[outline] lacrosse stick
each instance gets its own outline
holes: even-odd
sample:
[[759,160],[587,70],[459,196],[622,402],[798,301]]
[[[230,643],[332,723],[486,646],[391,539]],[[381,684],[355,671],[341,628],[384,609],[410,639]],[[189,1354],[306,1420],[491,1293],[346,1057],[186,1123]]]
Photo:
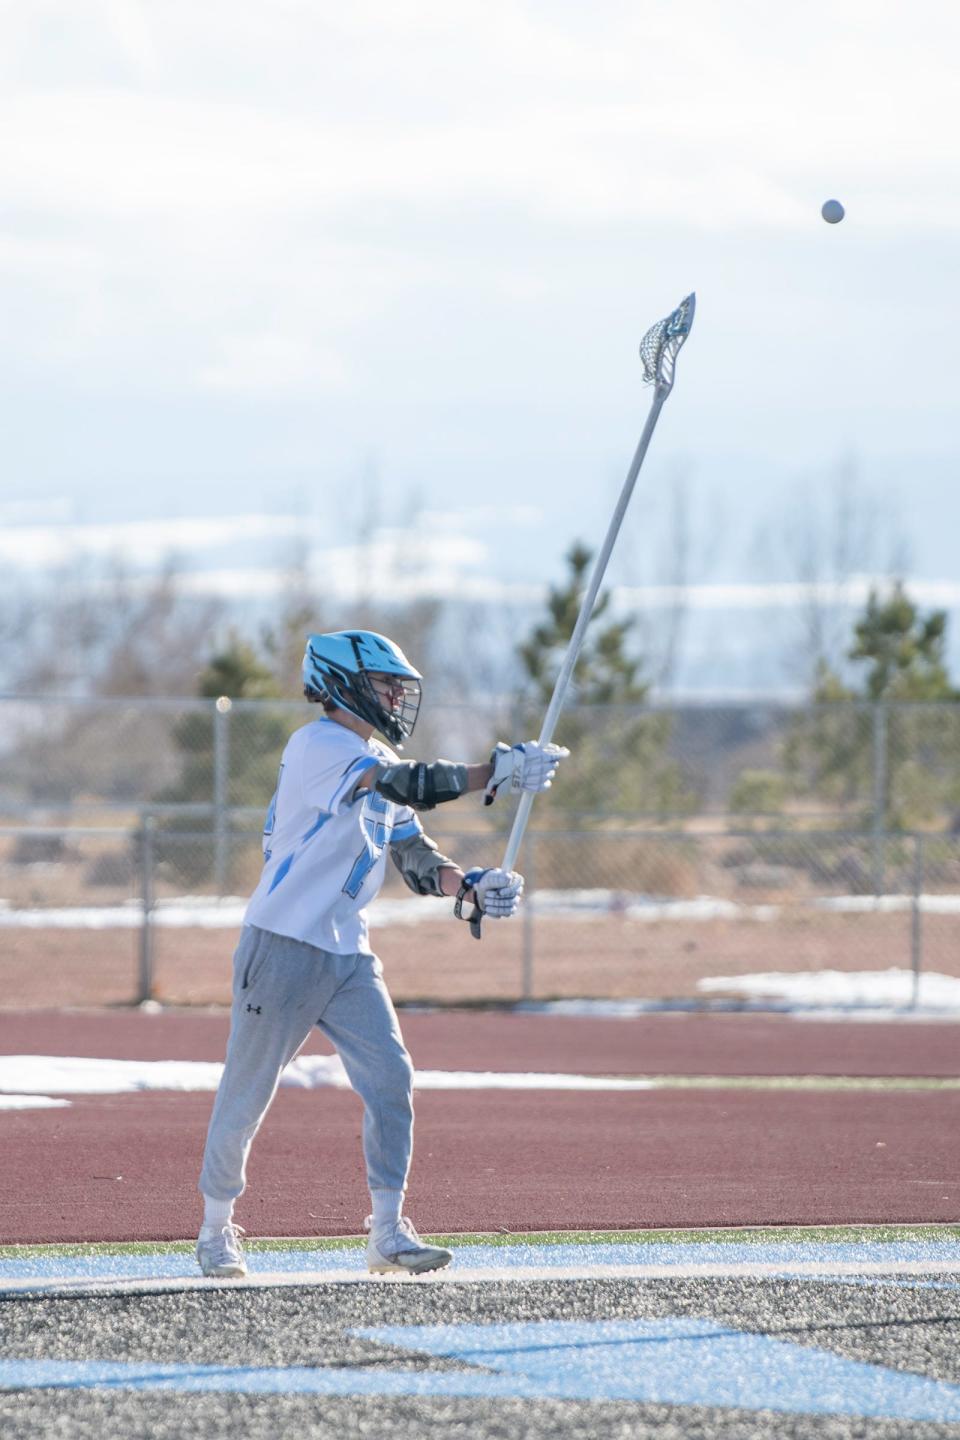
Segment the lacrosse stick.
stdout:
[[[692,327],[695,309],[695,295],[691,292],[671,314],[648,330],[640,345],[644,382],[654,386],[651,408],[602,547],[595,562],[590,580],[542,725],[539,742],[542,747],[551,740],[597,598],[604,574],[662,407],[673,386],[677,356]],[[518,855],[534,798],[534,791],[521,793],[502,864],[504,870],[511,871]]]

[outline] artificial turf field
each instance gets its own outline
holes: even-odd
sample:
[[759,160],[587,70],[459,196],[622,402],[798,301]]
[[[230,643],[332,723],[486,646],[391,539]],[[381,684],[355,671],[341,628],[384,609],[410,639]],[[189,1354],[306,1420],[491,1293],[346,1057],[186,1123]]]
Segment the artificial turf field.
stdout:
[[305,1437],[445,1434],[471,1436],[925,1436],[960,1434],[960,1230],[953,1227],[796,1228],[445,1237],[456,1250],[453,1267],[432,1277],[367,1278],[358,1239],[252,1243],[249,1280],[215,1282],[200,1278],[188,1245],[17,1246],[0,1250],[0,1433],[6,1436],[301,1435]]

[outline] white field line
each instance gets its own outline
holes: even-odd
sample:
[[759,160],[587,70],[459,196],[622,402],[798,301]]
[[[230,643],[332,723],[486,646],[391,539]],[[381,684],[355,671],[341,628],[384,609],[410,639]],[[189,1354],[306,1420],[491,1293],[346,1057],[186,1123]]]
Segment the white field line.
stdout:
[[[18,1055],[0,1055],[0,1105],[6,1096],[34,1097],[35,1105],[66,1103],[42,1098],[51,1095],[142,1093],[159,1091],[178,1092],[215,1092],[224,1067],[218,1062],[117,1060],[86,1057]],[[417,1070],[413,1081],[417,1090],[474,1090],[507,1089],[585,1091],[646,1091],[663,1083],[655,1077],[585,1075],[572,1073]],[[339,1056],[299,1056],[284,1070],[279,1084],[284,1087],[306,1089],[351,1087]]]
[[68,1107],[71,1102],[65,1099],[36,1094],[18,1094],[10,1095],[0,1093],[0,1110],[12,1110]]
[[[836,1091],[939,1091],[960,1089],[960,1077],[680,1075],[610,1076],[569,1073],[416,1070],[414,1077],[415,1090],[504,1090],[590,1092],[646,1092],[667,1090]],[[223,1066],[217,1062],[113,1060],[92,1057],[0,1055],[0,1109],[61,1106],[71,1102],[51,1096],[168,1092],[214,1092],[218,1086]],[[297,1057],[281,1075],[280,1086],[302,1089],[349,1088],[349,1079],[338,1056],[310,1056]]]
[[[638,1077],[532,1072],[449,1071],[415,1071],[414,1090],[474,1091],[483,1090],[647,1093],[667,1091],[716,1091],[849,1093],[872,1092],[939,1092],[960,1090],[960,1077],[790,1075],[778,1076],[680,1074]],[[223,1068],[212,1062],[105,1061],[81,1057],[0,1056],[0,1110],[68,1106],[71,1101],[51,1096],[84,1095],[214,1092]],[[280,1078],[281,1087],[306,1089],[351,1087],[338,1057],[308,1056],[294,1062]]]
[[145,1294],[217,1289],[265,1289],[365,1283],[412,1284],[479,1284],[499,1282],[649,1279],[900,1277],[960,1274],[960,1259],[927,1261],[892,1260],[865,1262],[818,1260],[784,1263],[768,1262],[709,1262],[703,1263],[552,1266],[542,1265],[507,1267],[458,1268],[417,1276],[371,1276],[364,1271],[262,1272],[238,1280],[199,1277],[143,1278],[10,1279],[0,1282],[0,1294],[46,1294],[84,1297],[112,1294]]

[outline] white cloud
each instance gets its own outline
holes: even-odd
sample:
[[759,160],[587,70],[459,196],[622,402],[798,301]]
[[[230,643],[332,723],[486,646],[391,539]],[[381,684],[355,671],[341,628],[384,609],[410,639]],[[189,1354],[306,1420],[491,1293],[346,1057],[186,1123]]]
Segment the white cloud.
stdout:
[[[880,575],[852,576],[844,582],[804,582],[741,584],[712,584],[677,586],[615,587],[614,598],[619,607],[638,610],[680,607],[693,610],[744,611],[782,610],[799,610],[810,605],[862,609],[874,590],[882,595],[888,593],[895,583],[894,577]],[[907,588],[911,600],[918,605],[960,609],[960,583],[949,581],[931,581],[911,580]]]
[[[505,579],[491,571],[487,547],[465,538],[456,543],[433,541],[402,553],[387,541],[364,550],[353,547],[311,551],[306,574],[329,599],[403,603],[424,599],[456,600],[499,605],[538,605],[546,598],[546,584]],[[883,591],[890,583],[887,577],[863,577],[845,586],[802,584],[715,585],[614,587],[613,598],[616,613],[668,610],[678,606],[691,613],[746,613],[760,615],[773,611],[799,613],[813,602],[825,609],[861,609],[874,586]],[[240,567],[203,567],[181,573],[177,586],[183,593],[237,600],[282,596],[289,588],[289,569],[271,564]],[[960,611],[960,582],[910,582],[909,595],[917,605]]]
[[[190,563],[176,577],[181,592],[241,601],[282,595],[290,588],[289,549],[295,545],[305,580],[330,598],[402,603],[422,599],[449,599],[495,604],[540,604],[548,588],[539,581],[505,578],[493,563],[499,540],[509,531],[534,532],[542,516],[535,506],[512,506],[480,506],[457,512],[424,512],[414,528],[380,527],[362,544],[326,546],[327,521],[303,515],[253,514],[104,525],[16,523],[22,512],[15,506],[0,509],[8,528],[0,531],[0,560],[13,572],[49,573],[83,556],[96,561],[120,557],[133,569],[156,567],[173,554]],[[825,609],[862,610],[872,591],[889,592],[895,577],[879,573],[853,576],[840,582],[613,586],[612,599],[618,613],[680,609],[693,613],[732,613],[799,612],[813,603]],[[918,606],[960,610],[960,581],[909,580],[908,593]],[[223,552],[251,545],[264,557],[251,563],[222,563]]]
[[0,532],[0,559],[8,566],[24,570],[41,570],[59,567],[82,555],[101,559],[120,556],[132,566],[157,565],[172,555],[207,550],[244,542],[260,543],[297,540],[303,533],[303,517],[284,515],[247,514],[195,519],[175,519],[107,524],[13,525]]
[[[435,557],[426,557],[428,567],[420,572],[409,571],[352,569],[345,557],[340,557],[332,570],[318,564],[315,568],[318,586],[322,579],[322,593],[326,599],[352,603],[405,604],[420,600],[443,600],[490,604],[537,604],[544,596],[544,587],[519,581],[505,581],[492,575],[476,574],[455,574],[443,560],[433,564]],[[289,589],[289,573],[277,568],[251,567],[226,569],[207,569],[186,573],[179,579],[179,589],[185,594],[219,597],[229,600],[268,599],[286,594]]]
[[[47,470],[58,489],[74,460],[48,419],[63,399],[137,396],[144,420],[124,442],[82,429],[82,456],[111,448],[117,474],[193,467],[200,451],[225,469],[273,463],[269,436],[279,395],[290,397],[282,437],[292,470],[382,446],[408,475],[424,456],[479,455],[492,435],[521,468],[551,472],[559,454],[583,455],[596,474],[610,422],[631,413],[633,374],[616,390],[636,333],[695,284],[703,310],[683,392],[696,407],[703,464],[725,449],[783,454],[956,448],[946,315],[957,305],[950,250],[960,219],[955,172],[957,9],[932,0],[901,4],[811,0],[800,9],[744,0],[724,8],[704,0],[598,0],[589,6],[543,0],[204,0],[39,1],[5,7],[0,22],[0,298],[8,318],[0,335],[0,366],[8,392],[28,390],[34,409],[15,401],[24,487]],[[831,192],[846,202],[849,219],[834,232],[818,220],[819,204]],[[926,368],[896,356],[906,337],[931,358]]]
[[348,368],[344,359],[332,351],[292,336],[265,333],[227,338],[220,342],[217,357],[201,369],[198,378],[200,385],[216,390],[237,392],[312,389],[333,392],[343,391],[349,384]]
[[[876,224],[904,223],[890,196],[909,192],[914,223],[960,224],[960,202],[942,172],[953,165],[955,114],[952,60],[960,30],[955,13],[924,0],[910,10],[810,0],[800,26],[791,12],[744,5],[734,14],[706,3],[591,6],[588,25],[574,11],[509,0],[480,4],[282,5],[239,1],[234,5],[144,7],[117,3],[97,6],[71,82],[50,86],[28,47],[0,110],[0,178],[7,201],[76,215],[165,216],[177,223],[228,211],[241,218],[274,206],[294,215],[375,201],[511,203],[581,223],[625,216],[657,218],[707,228],[794,224],[820,174],[847,178]],[[107,84],[95,57],[98,42],[132,67],[126,83]],[[5,22],[23,37],[31,36],[30,9]],[[47,5],[70,33],[73,5]]]
[[[597,96],[579,105],[563,99],[529,106],[517,102],[480,119],[469,113],[443,123],[399,114],[391,124],[362,119],[346,126],[325,115],[178,96],[82,89],[8,97],[0,106],[0,178],[8,204],[68,216],[190,224],[337,213],[369,202],[442,206],[505,204],[580,225],[634,217],[710,230],[796,225],[807,212],[819,176],[842,182],[864,218],[886,228],[911,223],[960,225],[960,198],[943,182],[943,168],[954,162],[944,115],[928,113],[922,141],[915,120],[904,126],[904,110],[876,102],[839,119],[809,95],[799,111],[783,99],[760,95],[770,77],[715,109],[703,94],[675,106],[649,93],[614,105]],[[901,207],[909,195],[909,218]]]

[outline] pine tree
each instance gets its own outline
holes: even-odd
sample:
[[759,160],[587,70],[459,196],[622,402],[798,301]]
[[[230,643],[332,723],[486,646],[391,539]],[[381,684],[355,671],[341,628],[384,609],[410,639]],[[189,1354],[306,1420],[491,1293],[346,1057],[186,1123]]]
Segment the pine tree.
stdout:
[[[572,759],[564,765],[552,815],[560,819],[563,810],[598,815],[654,816],[663,819],[684,811],[690,804],[677,765],[666,755],[671,724],[664,714],[638,713],[650,690],[642,676],[642,660],[629,652],[635,618],[610,619],[610,593],[600,592],[573,674],[571,689],[554,738],[571,749]],[[545,615],[517,650],[527,678],[525,708],[535,726],[550,698],[589,583],[592,552],[578,540],[566,554],[567,576],[548,590]]]
[[197,694],[204,698],[256,699],[280,698],[281,694],[277,681],[271,671],[257,656],[252,646],[234,633],[223,649],[210,658],[198,681]]
[[[876,745],[882,744],[883,807],[884,826],[895,830],[929,822],[960,805],[957,761],[960,756],[960,717],[954,707],[929,702],[958,701],[960,693],[950,680],[946,663],[947,613],[939,609],[923,615],[900,581],[886,597],[871,589],[863,614],[855,622],[847,659],[862,671],[859,685],[847,683],[825,663],[818,668],[811,698],[818,709],[800,722],[787,745],[786,760],[799,789],[811,790],[842,804],[860,805],[865,823],[872,822],[877,770]],[[878,730],[876,706],[883,704],[885,722]]]
[[[571,699],[576,704],[641,703],[646,697],[649,687],[639,679],[641,662],[628,656],[626,644],[634,623],[632,617],[596,628],[597,622],[609,610],[610,594],[602,591],[598,596],[589,627],[573,673]],[[550,587],[547,599],[547,617],[534,628],[528,640],[519,647],[519,656],[541,702],[548,703],[569,641],[573,633],[587,586],[592,554],[581,542],[575,542],[565,558],[570,572],[564,584]]]
[[[306,718],[290,705],[259,705],[248,707],[225,704],[186,712],[174,726],[173,736],[182,758],[179,780],[155,798],[163,804],[209,804],[213,798],[217,743],[215,726],[225,727],[228,759],[226,797],[227,806],[266,809],[275,783],[279,757],[289,734]],[[209,659],[197,682],[197,698],[221,701],[264,701],[285,699],[274,675],[249,643],[235,634]],[[199,814],[185,823],[180,817],[162,826],[160,854],[180,879],[197,879],[210,873],[214,853],[206,836],[213,831],[213,818]],[[177,841],[170,832],[186,829],[197,837],[193,842]]]
[[945,659],[947,612],[937,609],[924,617],[906,593],[902,583],[898,582],[889,596],[883,600],[875,590],[871,591],[864,615],[855,625],[855,642],[849,652],[850,661],[869,665],[864,688],[866,696],[872,700],[908,700],[923,701],[960,699],[960,692],[950,684]]

